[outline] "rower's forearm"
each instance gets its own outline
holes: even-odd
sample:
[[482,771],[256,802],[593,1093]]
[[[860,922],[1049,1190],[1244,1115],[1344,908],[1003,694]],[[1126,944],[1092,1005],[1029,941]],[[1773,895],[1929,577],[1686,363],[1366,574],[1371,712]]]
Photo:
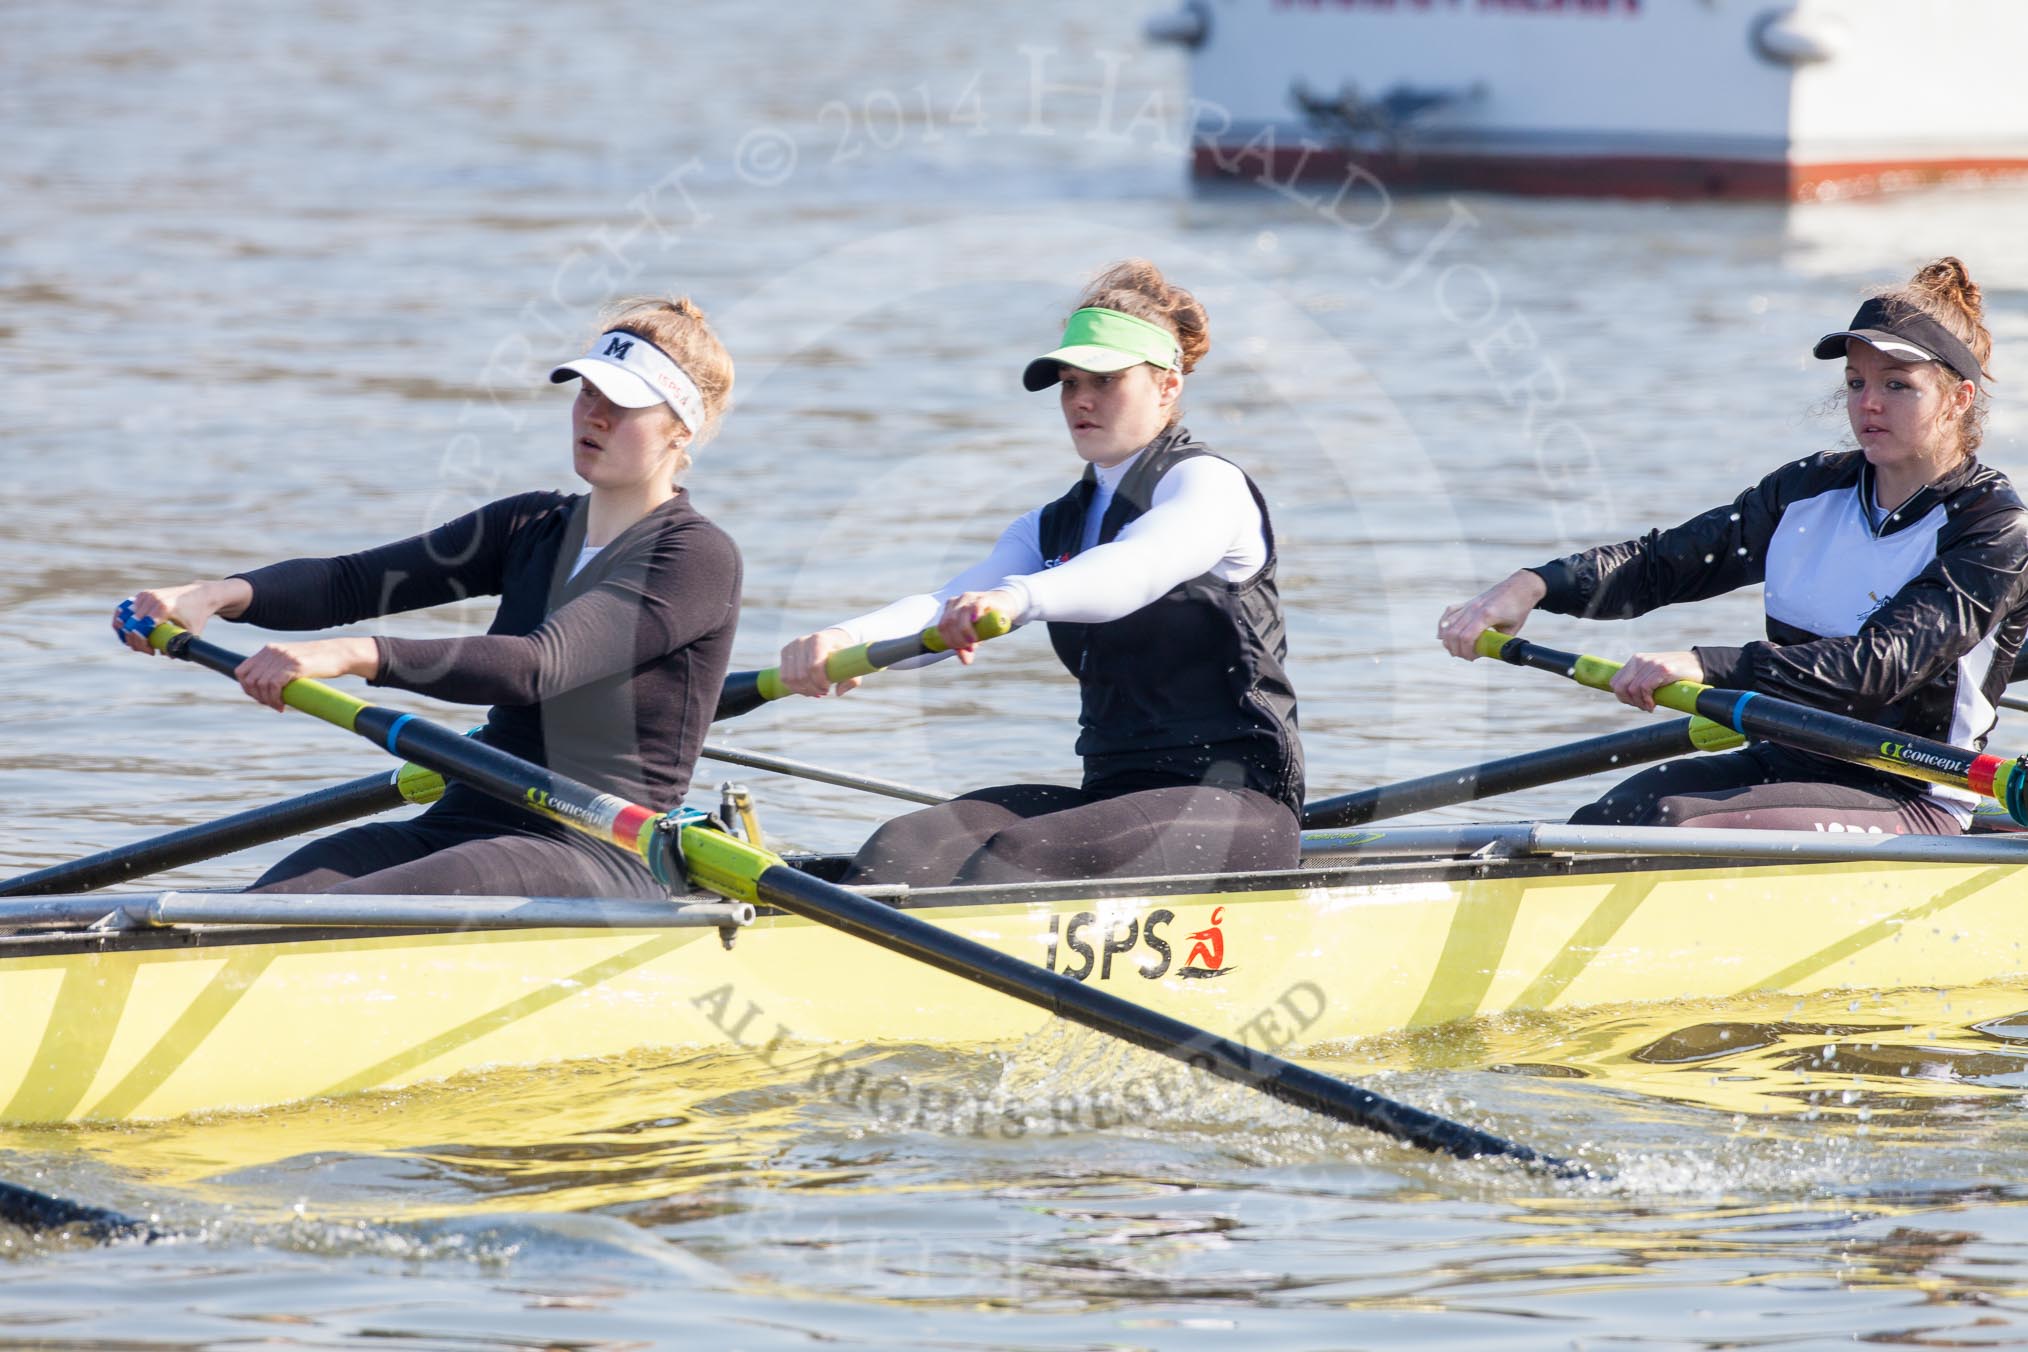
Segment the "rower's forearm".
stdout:
[[943,612],[944,596],[927,592],[904,597],[880,608],[827,627],[844,635],[847,641],[842,646],[852,646],[918,634],[937,623]]
[[240,619],[252,602],[253,594],[251,585],[241,576],[205,582],[206,599],[212,614],[232,622]]
[[343,665],[343,674],[373,680],[379,675],[382,665],[382,655],[378,640],[370,637],[348,636],[331,640]]

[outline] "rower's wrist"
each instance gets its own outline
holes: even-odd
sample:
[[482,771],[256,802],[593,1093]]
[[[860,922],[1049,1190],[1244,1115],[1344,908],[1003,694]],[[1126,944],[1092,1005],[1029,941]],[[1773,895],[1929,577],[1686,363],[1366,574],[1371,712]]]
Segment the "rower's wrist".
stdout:
[[205,602],[210,613],[227,620],[238,620],[252,603],[253,595],[251,584],[242,577],[230,577],[205,583]]
[[1539,573],[1531,569],[1520,569],[1510,576],[1505,585],[1511,598],[1524,603],[1530,610],[1536,607],[1548,594],[1547,580]]
[[1032,594],[1026,584],[1018,578],[1007,578],[996,588],[993,594],[1006,598],[1004,606],[995,608],[1003,610],[1002,617],[1010,627],[1017,626],[1026,621],[1035,604]]

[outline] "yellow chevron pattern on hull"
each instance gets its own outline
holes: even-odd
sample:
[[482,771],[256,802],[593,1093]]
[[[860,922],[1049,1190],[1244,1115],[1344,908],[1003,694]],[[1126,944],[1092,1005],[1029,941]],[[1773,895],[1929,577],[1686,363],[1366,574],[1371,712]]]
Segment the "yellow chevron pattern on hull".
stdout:
[[[795,918],[764,913],[727,951],[713,929],[523,931],[303,937],[272,929],[73,937],[70,952],[44,938],[0,942],[0,1122],[155,1120],[413,1085],[484,1067],[546,1065],[664,1047],[893,1043],[976,1044],[1026,1036],[1050,1016],[981,988]],[[985,943],[1259,1047],[1301,1049],[1491,1014],[1780,992],[1968,986],[2028,971],[2028,873],[2007,865],[1857,863],[1508,872],[1496,864],[1452,866],[1420,881],[1331,881],[1298,888],[1028,901],[922,893],[914,913]]]

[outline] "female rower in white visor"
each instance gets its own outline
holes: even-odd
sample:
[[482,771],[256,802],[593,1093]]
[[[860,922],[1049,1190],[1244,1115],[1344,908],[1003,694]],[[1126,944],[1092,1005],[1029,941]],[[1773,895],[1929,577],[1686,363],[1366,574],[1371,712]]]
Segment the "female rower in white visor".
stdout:
[[1057,386],[1062,415],[1085,472],[1068,493],[1009,525],[988,557],[937,588],[788,643],[780,656],[785,685],[810,697],[828,693],[822,662],[840,647],[916,632],[934,622],[962,661],[972,661],[978,619],[991,609],[1018,623],[1046,621],[1053,648],[1080,685],[1082,787],[1029,783],[984,789],[887,823],[862,846],[845,881],[933,886],[1293,867],[1298,861],[1303,778],[1294,694],[1283,668],[1286,646],[1271,525],[1260,493],[1241,470],[1193,440],[1177,419],[1184,378],[1209,349],[1208,319],[1198,302],[1145,261],[1129,259],[1097,278],[1069,320],[1060,347],[1028,364],[1023,383],[1031,392]]
[[[1982,321],[1981,293],[1958,258],[1946,257],[1923,267],[1908,284],[1866,300],[1848,327],[1820,338],[1813,355],[1843,366],[1844,403],[1856,448],[1791,460],[1735,499],[1678,526],[1525,569],[1442,614],[1438,637],[1451,653],[1469,659],[1482,629],[1517,632],[1532,610],[1620,619],[1764,582],[1766,641],[1633,656],[1612,686],[1622,701],[1652,711],[1654,690],[1676,679],[1763,693],[1961,746],[1983,746],[2028,627],[2028,513],[2004,473],[1978,460],[1991,338]],[[1578,823],[1956,834],[1970,821],[1973,796],[1763,742],[1737,752],[1666,763],[1636,775],[1572,817]]]
[[[343,557],[294,559],[231,577],[140,592],[134,611],[199,631],[213,616],[280,630],[323,629],[485,594],[502,598],[487,634],[431,640],[352,636],[269,645],[249,657],[236,674],[248,695],[279,710],[281,688],[292,679],[350,676],[459,703],[492,705],[480,740],[631,801],[668,807],[680,802],[717,702],[737,620],[742,568],[732,540],[696,511],[678,480],[723,413],[733,382],[733,364],[700,310],[690,300],[641,300],[615,306],[588,353],[553,370],[551,381],[581,380],[571,414],[573,468],[590,493],[531,492],[503,499],[413,538]],[[414,820],[357,826],[299,849],[264,874],[255,891],[660,897],[666,894],[638,859],[453,783],[438,802]]]

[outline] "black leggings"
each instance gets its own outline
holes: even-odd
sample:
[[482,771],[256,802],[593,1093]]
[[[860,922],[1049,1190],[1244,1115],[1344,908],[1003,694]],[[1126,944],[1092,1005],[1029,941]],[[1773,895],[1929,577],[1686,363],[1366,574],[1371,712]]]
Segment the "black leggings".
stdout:
[[1263,870],[1295,867],[1300,859],[1299,822],[1287,804],[1252,790],[1192,785],[1149,788],[1117,793],[1053,785],[1015,785],[987,788],[886,823],[861,848],[843,880],[851,884],[905,883],[913,887]]
[[1569,818],[1572,825],[1652,825],[1955,835],[1964,829],[1956,816],[1925,792],[1919,783],[1756,742],[1737,752],[1665,762],[1631,777]]
[[275,893],[324,892],[399,895],[434,895],[665,898],[668,894],[641,864],[595,841],[519,832],[495,820],[432,811],[409,821],[365,824],[310,843],[269,869],[248,891]]

